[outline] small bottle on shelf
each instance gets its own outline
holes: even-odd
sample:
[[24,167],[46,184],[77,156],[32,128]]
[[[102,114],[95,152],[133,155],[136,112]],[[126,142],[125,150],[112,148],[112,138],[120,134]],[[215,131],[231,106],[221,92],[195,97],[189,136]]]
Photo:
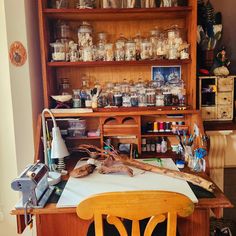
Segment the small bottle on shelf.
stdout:
[[161,151],[161,140],[159,136],[156,142],[156,153],[160,153]]
[[162,137],[161,146],[161,153],[166,153],[167,151],[167,142],[164,137]]

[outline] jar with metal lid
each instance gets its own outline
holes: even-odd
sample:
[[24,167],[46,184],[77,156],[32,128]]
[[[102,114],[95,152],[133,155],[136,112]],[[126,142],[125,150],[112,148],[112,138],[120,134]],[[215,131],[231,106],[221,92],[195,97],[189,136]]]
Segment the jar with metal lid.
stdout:
[[171,106],[172,104],[172,93],[170,92],[163,92],[164,98],[164,105],[167,106]]
[[131,107],[131,98],[130,93],[125,93],[124,95],[123,93],[122,100],[122,106],[125,107]]
[[89,8],[87,9],[95,8],[95,0],[76,0],[75,5],[76,8],[82,9]]
[[155,106],[156,102],[156,98],[155,89],[153,88],[147,88],[146,90],[147,102],[147,106]]
[[98,103],[98,107],[101,108],[108,106],[107,93],[103,92],[102,91],[100,95],[99,95],[97,103]]
[[114,94],[114,105],[119,107],[122,106],[122,94],[118,91],[117,90]]
[[93,31],[92,27],[89,23],[84,21],[79,27],[78,30],[78,43],[79,47],[92,47],[93,45],[93,34],[92,36]]
[[144,39],[141,43],[141,51],[140,56],[142,60],[149,59],[151,59],[152,55],[152,45],[150,41],[146,39]]
[[164,106],[164,96],[161,94],[157,95],[156,96],[156,106]]
[[70,27],[68,23],[64,21],[58,20],[56,23],[56,39],[67,39],[71,38],[71,32]]
[[164,33],[161,33],[159,37],[158,38],[155,51],[156,57],[158,59],[162,59],[166,57],[167,51],[166,38]]
[[147,102],[146,89],[143,89],[139,91],[138,98],[138,106],[141,107],[146,107],[147,106]]
[[127,80],[128,79],[123,79],[123,81],[124,82],[120,83],[120,89],[121,93],[129,93],[130,89],[130,85]]
[[58,42],[54,42],[56,43],[51,43],[50,45],[53,49],[52,56],[52,60],[55,61],[66,61],[66,48],[64,43]]
[[121,35],[120,33],[120,37],[116,40],[115,45],[115,60],[117,61],[121,61],[125,60],[125,44],[127,41],[127,40],[122,33]]
[[127,61],[131,61],[136,60],[136,49],[135,42],[131,40],[130,40],[126,42],[125,45],[125,60]]
[[133,86],[131,89],[130,101],[131,99],[131,106],[133,107],[137,107],[138,105],[138,95],[135,88]]

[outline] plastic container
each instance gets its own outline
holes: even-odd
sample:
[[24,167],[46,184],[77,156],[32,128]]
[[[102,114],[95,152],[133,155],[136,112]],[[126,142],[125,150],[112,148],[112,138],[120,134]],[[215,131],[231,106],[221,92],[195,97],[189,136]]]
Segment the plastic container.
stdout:
[[70,119],[72,120],[68,120],[68,122],[69,128],[76,129],[86,129],[86,120],[78,119]]

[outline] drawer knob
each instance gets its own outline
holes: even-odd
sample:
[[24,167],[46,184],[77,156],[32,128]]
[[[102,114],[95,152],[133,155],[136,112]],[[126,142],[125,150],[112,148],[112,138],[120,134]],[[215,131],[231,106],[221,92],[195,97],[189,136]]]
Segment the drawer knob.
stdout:
[[226,96],[224,99],[225,100],[227,100]]
[[208,110],[207,114],[210,115],[211,114]]

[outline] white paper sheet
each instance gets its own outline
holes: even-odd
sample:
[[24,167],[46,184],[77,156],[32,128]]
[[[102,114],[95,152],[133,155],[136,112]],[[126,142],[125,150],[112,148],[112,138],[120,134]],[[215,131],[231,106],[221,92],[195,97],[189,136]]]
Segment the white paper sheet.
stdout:
[[[94,194],[102,193],[107,192],[124,191],[145,190],[159,190],[175,192],[181,193],[187,196],[195,203],[199,202],[196,197],[186,181],[177,179],[170,177],[154,173],[149,172],[145,172],[139,169],[132,168],[134,172],[134,176],[132,177],[122,174],[99,174],[96,169],[93,174],[83,178],[74,178],[70,177],[67,183],[57,204],[57,208],[70,207],[76,207],[84,198]],[[174,163],[171,159],[162,159],[163,167],[168,168],[174,170],[178,170]],[[77,163],[76,167],[87,163],[82,161]],[[154,165],[158,162],[154,161],[147,162]]]

